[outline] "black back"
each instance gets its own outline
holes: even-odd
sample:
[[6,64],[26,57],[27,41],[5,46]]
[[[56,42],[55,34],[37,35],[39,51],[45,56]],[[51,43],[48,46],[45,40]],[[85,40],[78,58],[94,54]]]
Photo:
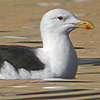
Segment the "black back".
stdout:
[[9,63],[11,64],[16,68],[14,69],[23,68],[29,71],[32,70],[40,70],[44,69],[44,65],[36,56],[34,50],[36,50],[31,47],[19,46],[11,46],[1,45],[0,48],[0,68],[2,64],[4,61],[10,62]]

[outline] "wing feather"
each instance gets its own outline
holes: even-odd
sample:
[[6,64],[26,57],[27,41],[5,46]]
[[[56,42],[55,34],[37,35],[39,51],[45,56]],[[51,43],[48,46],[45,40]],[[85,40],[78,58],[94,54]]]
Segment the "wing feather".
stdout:
[[15,68],[16,69],[18,70],[18,68],[23,68],[29,71],[32,70],[40,70],[44,69],[44,65],[38,58],[35,53],[35,49],[31,48],[33,47],[18,46],[11,46],[1,45],[0,48],[0,67],[2,67],[2,63],[5,61],[6,61],[13,65]]

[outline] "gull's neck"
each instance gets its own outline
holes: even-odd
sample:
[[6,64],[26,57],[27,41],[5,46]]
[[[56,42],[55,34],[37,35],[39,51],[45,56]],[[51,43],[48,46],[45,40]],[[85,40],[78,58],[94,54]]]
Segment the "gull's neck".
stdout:
[[[43,74],[47,76],[42,76],[45,77],[52,77],[67,78],[74,78],[75,74],[76,74],[77,66],[77,58],[76,53],[73,47],[68,35],[62,34],[57,33],[51,34],[48,33],[48,34],[42,37],[43,41],[43,46],[42,50],[39,51],[42,53],[42,56],[39,56],[42,62],[43,61],[46,65],[46,69],[44,70],[46,74]],[[48,75],[46,75],[47,73]]]

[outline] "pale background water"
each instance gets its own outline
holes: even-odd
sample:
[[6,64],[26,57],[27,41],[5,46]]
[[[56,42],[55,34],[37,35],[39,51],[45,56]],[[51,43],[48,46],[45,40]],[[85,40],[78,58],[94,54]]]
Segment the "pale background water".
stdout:
[[76,79],[70,79],[66,80],[62,79],[58,79],[32,80],[0,80],[0,100],[53,100],[100,100],[100,47],[100,0],[0,0],[0,45],[14,45],[35,46],[41,46],[41,41],[39,27],[39,23],[44,13],[51,9],[56,8],[63,8],[69,10],[81,19],[88,20],[94,23],[96,29],[92,30],[78,29],[71,32],[70,36],[74,46],[76,49],[79,60],[79,68],[76,77]]

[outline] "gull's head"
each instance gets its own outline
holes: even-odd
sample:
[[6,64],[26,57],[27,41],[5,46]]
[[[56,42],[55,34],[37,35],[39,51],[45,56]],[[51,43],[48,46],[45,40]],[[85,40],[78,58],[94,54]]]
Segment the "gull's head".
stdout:
[[54,34],[54,33],[58,34],[62,33],[60,34],[67,34],[71,31],[76,28],[82,28],[89,29],[93,29],[93,27],[94,27],[92,23],[88,21],[82,21],[80,20],[70,12],[66,10],[62,9],[54,9],[49,11],[45,14],[44,15],[41,21],[40,28],[41,32],[44,33],[48,32],[50,34]]

